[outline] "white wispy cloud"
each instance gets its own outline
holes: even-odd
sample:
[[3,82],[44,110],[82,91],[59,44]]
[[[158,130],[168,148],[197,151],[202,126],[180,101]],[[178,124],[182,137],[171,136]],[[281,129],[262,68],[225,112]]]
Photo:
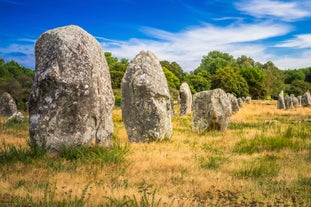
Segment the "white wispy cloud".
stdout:
[[239,10],[257,18],[277,18],[282,20],[291,22],[296,20],[311,16],[310,8],[308,3],[304,0],[298,1],[286,1],[266,0],[243,0],[234,4],[237,8]]
[[297,48],[311,48],[311,34],[300,34],[302,35],[297,35],[293,38],[285,41],[282,43],[276,45],[276,47],[280,47]]
[[142,30],[145,34],[149,35],[150,39],[131,39],[128,41],[122,41],[97,38],[101,43],[105,51],[111,51],[116,56],[131,59],[142,50],[151,50],[162,60],[176,61],[182,66],[184,70],[189,71],[194,69],[199,65],[203,55],[207,55],[209,51],[216,50],[227,52],[236,57],[246,54],[258,61],[265,61],[269,57],[265,52],[265,47],[255,42],[257,41],[286,34],[292,29],[288,26],[280,24],[274,24],[270,22],[265,22],[257,24],[234,24],[224,27],[219,27],[209,24],[204,24],[198,27],[192,27],[177,33],[173,33],[155,28],[143,27]]
[[281,69],[288,69],[301,68],[310,67],[311,65],[311,61],[310,57],[311,55],[311,51],[309,50],[299,53],[296,57],[290,56],[277,56],[272,59],[273,63]]
[[6,60],[7,61],[14,60],[18,62],[20,64],[26,67],[34,69],[35,60],[34,55],[34,43],[32,44],[18,44],[14,43],[16,44],[12,44],[7,47],[4,47],[0,48],[0,56]]

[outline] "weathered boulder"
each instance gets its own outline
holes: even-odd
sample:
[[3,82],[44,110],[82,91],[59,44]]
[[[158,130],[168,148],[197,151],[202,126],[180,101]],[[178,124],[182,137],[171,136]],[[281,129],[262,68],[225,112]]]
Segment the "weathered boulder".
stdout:
[[245,103],[248,103],[248,105],[251,101],[251,97],[247,96],[245,99]]
[[311,97],[310,92],[305,92],[302,97],[301,100],[302,107],[303,106],[310,106],[311,104]]
[[182,86],[181,84],[179,92],[180,102],[180,110],[179,114],[180,116],[190,114],[192,110],[191,108],[192,106],[192,96],[190,88],[188,84],[186,83],[182,83]]
[[294,94],[291,94],[290,97],[291,98],[293,107],[295,107],[295,108],[299,106],[299,101],[297,97],[296,98]]
[[194,95],[193,106],[193,112],[192,127],[193,131],[197,132],[201,132],[211,130],[225,130],[228,125],[230,117],[232,113],[230,101],[225,92],[221,89],[215,89],[213,90],[200,92]]
[[239,98],[237,99],[239,107],[241,108],[243,105],[243,99],[241,98]]
[[35,48],[36,65],[34,81],[29,99],[30,129],[30,138],[40,145],[45,144],[52,151],[56,151],[65,146],[69,147],[95,143],[107,146],[111,144],[113,128],[112,115],[112,111],[114,104],[114,99],[108,66],[101,45],[97,42],[95,38],[78,26],[67,26],[47,31],[40,36],[36,43]]
[[17,112],[17,108],[16,104],[14,100],[9,93],[5,92],[0,96],[0,114],[6,116],[11,116],[15,113]]
[[123,119],[128,136],[129,142],[147,142],[159,140],[170,139],[172,134],[172,128],[171,115],[172,115],[169,91],[166,79],[160,63],[154,54],[149,51],[141,51],[131,62],[121,82],[122,100],[121,99],[122,115]]
[[12,121],[16,122],[20,122],[24,121],[25,118],[24,117],[22,113],[21,112],[17,112],[15,113],[6,120],[5,123],[8,123]]
[[231,103],[232,114],[233,113],[238,112],[240,107],[239,108],[239,104],[237,98],[233,95],[229,93],[227,93],[227,95]]
[[285,103],[284,97],[284,93],[282,90],[278,96],[277,108],[280,109],[285,109],[286,108]]
[[286,95],[284,99],[285,103],[286,110],[287,109],[293,108],[293,104],[292,99],[290,96]]

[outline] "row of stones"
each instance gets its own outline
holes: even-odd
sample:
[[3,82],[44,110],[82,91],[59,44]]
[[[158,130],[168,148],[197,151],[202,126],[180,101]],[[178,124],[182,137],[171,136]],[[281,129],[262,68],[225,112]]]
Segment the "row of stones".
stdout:
[[311,96],[309,92],[305,92],[302,96],[295,97],[295,95],[293,94],[284,96],[284,92],[282,91],[281,91],[278,97],[277,108],[280,109],[288,109],[300,106],[305,106],[303,107],[310,106],[311,106]]

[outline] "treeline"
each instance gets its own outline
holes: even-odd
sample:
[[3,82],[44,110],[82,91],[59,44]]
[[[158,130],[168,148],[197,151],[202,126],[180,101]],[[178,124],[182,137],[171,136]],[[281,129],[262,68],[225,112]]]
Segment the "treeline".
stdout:
[[0,95],[4,92],[8,92],[14,98],[16,103],[19,110],[26,110],[27,108],[26,104],[28,100],[31,88],[33,81],[34,71],[30,69],[24,67],[14,61],[5,62],[4,59],[0,59]]
[[[294,94],[298,96],[311,89],[311,67],[301,69],[287,70],[280,70],[270,61],[264,64],[257,62],[251,58],[244,55],[235,59],[232,55],[218,51],[212,51],[202,58],[201,63],[195,70],[189,73],[183,71],[179,64],[175,62],[170,62],[166,60],[160,62],[168,82],[172,96],[176,98],[180,86],[183,81],[188,83],[193,93],[217,88],[221,88],[227,92],[231,93],[238,97],[243,97],[250,96],[254,99],[276,99],[281,90],[284,90],[285,94]],[[113,57],[109,51],[105,53],[110,69],[113,87],[115,89],[120,88],[120,84],[125,71],[129,64],[128,60],[124,59],[119,60]]]
[[[231,93],[238,97],[243,97],[250,96],[254,99],[276,99],[281,90],[284,90],[285,94],[290,94],[301,95],[307,91],[311,91],[311,67],[299,69],[281,70],[276,67],[271,61],[263,64],[255,61],[251,58],[244,55],[235,59],[232,55],[218,51],[212,51],[202,58],[200,65],[190,73],[184,72],[180,65],[175,62],[170,62],[166,60],[160,61],[168,83],[172,97],[176,100],[178,96],[179,87],[184,82],[188,83],[193,93],[217,88],[221,88],[227,92]],[[13,61],[6,62],[0,58],[0,93],[6,92],[10,93],[15,100],[20,110],[26,110],[26,105],[33,81],[34,71],[24,67]],[[110,69],[111,80],[115,95],[116,105],[120,105],[121,97],[120,93],[121,81],[126,70],[129,64],[128,60],[124,58],[120,59],[113,57],[111,52],[105,52],[105,56]]]

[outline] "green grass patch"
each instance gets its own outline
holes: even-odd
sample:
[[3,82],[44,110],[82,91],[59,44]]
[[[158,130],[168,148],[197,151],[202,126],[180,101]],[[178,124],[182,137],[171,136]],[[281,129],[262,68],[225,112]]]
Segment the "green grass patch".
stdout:
[[68,160],[75,160],[92,162],[97,163],[111,163],[118,164],[124,161],[125,160],[125,156],[129,153],[130,149],[129,145],[128,144],[122,145],[120,143],[116,142],[110,148],[106,148],[99,146],[84,146],[65,148],[60,151],[59,156]]
[[3,141],[2,146],[0,149],[0,165],[3,164],[11,163],[16,162],[23,162],[27,163],[31,162],[36,159],[41,158],[45,155],[47,151],[44,146],[40,146],[38,145],[34,142],[30,140],[27,141],[28,146],[27,147],[23,147],[19,145],[16,146],[11,144],[8,144],[4,142]]
[[298,141],[292,140],[294,139],[285,138],[279,135],[273,136],[266,136],[263,134],[259,135],[258,135],[251,139],[244,139],[246,138],[241,139],[238,143],[236,143],[233,149],[233,152],[241,154],[248,154],[259,153],[265,151],[277,151],[286,148],[288,148],[292,150],[297,150],[305,148],[303,144]]
[[292,126],[288,126],[286,130],[284,131],[283,136],[286,138],[294,138],[292,137],[303,139],[311,139],[311,125],[309,124],[297,124],[299,125]]
[[247,128],[261,128],[265,126],[261,123],[256,122],[254,123],[239,122],[235,123],[231,122],[233,123],[229,123],[228,125],[228,129],[237,130],[241,129],[240,130]]
[[205,156],[199,156],[198,159],[199,166],[204,169],[216,170],[217,169],[226,161],[226,158],[222,155],[212,155],[207,157]]
[[254,161],[245,164],[243,168],[234,172],[235,176],[239,177],[240,178],[248,178],[255,179],[264,178],[268,179],[277,176],[280,169],[280,165],[273,159],[270,158],[272,157],[264,157],[266,158],[257,159]]

